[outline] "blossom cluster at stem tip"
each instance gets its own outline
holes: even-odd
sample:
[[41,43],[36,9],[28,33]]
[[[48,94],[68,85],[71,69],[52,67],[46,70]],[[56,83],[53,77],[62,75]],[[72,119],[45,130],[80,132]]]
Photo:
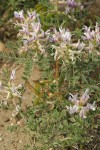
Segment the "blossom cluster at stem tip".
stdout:
[[95,111],[96,108],[95,103],[95,102],[92,104],[88,102],[89,98],[90,98],[89,93],[89,89],[85,89],[87,90],[81,95],[83,96],[78,97],[78,94],[72,95],[74,94],[70,94],[69,99],[69,100],[71,103],[71,105],[70,106],[66,106],[67,110],[68,110],[70,115],[77,113],[75,114],[79,114],[80,117],[83,118],[87,118],[87,114],[90,110]]
[[65,13],[67,14],[71,12],[74,12],[75,8],[79,8],[81,11],[83,8],[83,7],[80,2],[76,2],[75,0],[66,0],[66,3],[67,5],[65,9]]
[[[14,15],[17,20],[15,26],[17,26],[20,28],[19,31],[18,36],[20,36],[22,40],[22,46],[18,49],[20,49],[20,53],[22,52],[26,52],[30,49],[39,49],[40,53],[46,55],[46,54],[48,50],[46,50],[46,42],[49,43],[48,45],[53,48],[55,49],[54,58],[55,59],[57,58],[55,57],[62,58],[64,62],[69,62],[69,60],[73,62],[71,63],[75,63],[76,59],[79,58],[79,55],[85,52],[91,53],[93,51],[95,51],[98,56],[99,52],[95,49],[100,45],[100,28],[97,22],[94,30],[91,30],[91,28],[86,26],[84,26],[83,36],[80,36],[80,39],[77,39],[77,43],[73,42],[73,35],[69,29],[66,29],[62,27],[62,26],[58,28],[58,30],[55,28],[54,27],[52,32],[49,28],[47,31],[43,31],[39,16],[40,15],[36,13],[36,11],[31,12],[27,11],[27,15],[24,15],[24,11],[22,10],[18,12],[16,12],[15,10]],[[71,4],[69,4],[74,6],[76,5],[75,1],[71,1]]]

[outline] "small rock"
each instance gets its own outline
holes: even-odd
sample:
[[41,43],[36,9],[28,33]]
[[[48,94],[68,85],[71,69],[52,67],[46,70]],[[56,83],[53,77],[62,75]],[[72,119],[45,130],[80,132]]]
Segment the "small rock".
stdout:
[[2,141],[3,140],[0,136],[0,141]]
[[1,53],[3,50],[4,52],[6,48],[5,47],[3,43],[1,41],[0,44],[0,49]]
[[7,122],[11,120],[7,117],[4,117],[3,120],[5,122]]

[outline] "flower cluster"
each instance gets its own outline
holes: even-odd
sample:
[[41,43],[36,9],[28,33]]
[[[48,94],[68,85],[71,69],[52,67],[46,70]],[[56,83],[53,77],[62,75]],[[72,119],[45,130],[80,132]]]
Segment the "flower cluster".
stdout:
[[[68,62],[70,58],[73,62],[74,60],[74,56],[75,54],[79,54],[79,52],[74,51],[69,48],[68,49],[68,45],[71,45],[71,39],[72,35],[70,31],[67,29],[60,27],[58,32],[56,28],[53,31],[53,33],[50,33],[50,30],[48,30],[45,32],[42,30],[40,21],[39,16],[35,11],[31,13],[29,11],[28,13],[28,17],[25,18],[23,14],[23,10],[19,12],[14,12],[15,18],[16,16],[17,21],[16,25],[20,27],[19,33],[18,35],[22,37],[23,42],[23,46],[21,47],[21,51],[28,51],[28,49],[33,48],[37,49],[38,46],[38,48],[42,54],[45,53],[44,44],[46,41],[47,39],[47,41],[52,43],[53,42],[52,46],[55,50],[54,59],[56,59],[56,57],[63,58],[64,55],[66,62]],[[60,46],[55,46],[58,44]],[[69,58],[66,58],[67,57]]]
[[54,31],[54,35],[53,33],[52,37],[55,43],[56,42],[60,41],[61,43],[61,41],[65,42],[69,42],[71,40],[71,36],[72,36],[70,31],[67,29],[66,31],[64,27],[64,29],[61,28],[63,27],[59,28],[59,30],[58,32],[55,28]]
[[61,58],[64,64],[68,64],[70,62],[74,64],[76,61],[76,60],[79,56],[81,52],[81,50],[77,50],[77,51],[72,48],[70,44],[68,45],[65,44],[67,43],[60,43],[60,45],[58,46],[53,45],[52,47],[55,49],[54,57],[55,61],[56,59],[60,59]]
[[[80,55],[84,54],[84,51],[86,51],[90,53],[90,52],[97,47],[100,42],[100,29],[98,23],[96,23],[95,30],[91,30],[91,28],[86,26],[85,25],[83,35],[81,40],[79,39],[76,40],[79,42],[74,43],[72,37],[73,34],[71,33],[69,29],[64,29],[66,28],[59,27],[59,29],[54,28],[53,32],[52,32],[49,30],[46,31],[46,32],[42,29],[39,17],[39,13],[38,15],[35,10],[32,13],[28,11],[27,14],[29,16],[25,17],[24,14],[23,10],[19,12],[14,12],[14,14],[17,20],[17,22],[15,25],[20,27],[18,35],[21,36],[23,42],[23,46],[20,49],[21,52],[30,50],[29,49],[35,50],[35,59],[37,55],[37,48],[39,53],[41,54],[45,54],[46,57],[48,52],[48,47],[52,47],[55,51],[53,55],[54,55],[54,57],[55,61],[57,57],[59,59],[61,58],[64,63],[68,63],[70,62],[74,64],[76,61],[80,56]],[[77,5],[77,3],[73,0],[70,1],[68,0],[66,4],[70,7],[76,7]]]
[[86,27],[86,26],[84,27],[85,31],[83,33],[84,37],[83,35],[82,38],[81,42],[79,38],[78,42],[74,43],[73,44],[72,36],[71,32],[67,29],[67,30],[61,28],[60,27],[58,32],[55,28],[54,30],[54,34],[52,36],[52,40],[53,38],[52,42],[53,40],[56,44],[53,45],[53,48],[55,48],[55,52],[54,56],[55,60],[58,56],[58,58],[63,58],[61,59],[65,60],[63,61],[68,63],[70,61],[73,63],[75,63],[76,59],[80,57],[79,56],[85,52],[90,53],[94,51],[97,54],[95,55],[99,55],[99,51],[97,51],[97,48],[100,44],[100,28],[98,24],[99,23],[96,23],[95,30],[92,30],[92,32],[90,27]]
[[82,36],[83,40],[87,42],[89,42],[87,49],[89,49],[90,53],[96,46],[100,45],[100,28],[97,22],[94,29],[95,30],[91,30],[91,27],[84,26],[83,30],[84,28],[84,34],[83,32],[84,36]]
[[[63,10],[64,10],[66,14],[72,13],[75,12],[75,9],[77,9],[77,10],[83,10],[83,6],[81,5],[81,2],[78,1],[77,3],[77,0],[56,0],[56,1],[55,0],[49,0],[50,1],[50,3],[53,3],[54,6],[56,6],[55,8],[58,8],[60,10],[59,8],[60,8],[60,6],[63,6],[64,9]],[[57,6],[56,5],[57,5]],[[62,9],[61,9],[62,10]],[[71,16],[70,17],[71,17]]]
[[74,0],[66,0],[67,7],[66,5],[66,12],[65,10],[66,14],[67,14],[71,12],[74,12],[75,8],[78,8],[83,9],[83,5],[82,7],[81,3],[77,2]]
[[84,26],[84,34],[83,39],[86,40],[95,40],[95,41],[100,43],[100,26],[99,28],[98,24],[97,22],[94,30],[91,30],[91,28],[86,26]]
[[1,81],[0,84],[0,93],[2,93],[6,94],[5,101],[4,99],[4,104],[7,104],[8,99],[12,97],[16,97],[24,99],[22,98],[24,98],[21,93],[21,92],[18,91],[21,90],[23,88],[23,84],[22,83],[16,86],[14,84],[12,81],[15,79],[15,75],[16,71],[18,68],[16,68],[12,70],[9,81],[7,85],[3,85]]
[[60,27],[58,32],[55,28],[54,31],[54,33],[50,36],[52,37],[51,40],[52,42],[53,40],[54,44],[52,44],[52,46],[55,50],[54,57],[55,61],[57,57],[58,59],[61,58],[63,59],[64,63],[68,63],[70,62],[75,63],[76,60],[79,56],[84,48],[85,48],[85,43],[81,42],[80,41],[79,39],[77,43],[73,43],[72,40],[72,35],[70,31],[68,30],[70,29],[65,30],[67,29]]
[[[15,10],[14,15],[17,20],[17,21],[15,25],[16,26],[20,27],[20,28],[18,36],[20,36],[21,37],[23,42],[23,46],[21,47],[21,51],[28,51],[29,48],[33,48],[34,46],[38,45],[40,41],[38,40],[42,39],[41,40],[47,35],[49,35],[49,31],[45,32],[41,29],[41,25],[40,21],[39,16],[36,12],[37,11],[33,11],[32,13],[28,11],[27,14],[29,16],[25,17],[24,14],[23,10],[22,10],[18,12],[16,12]],[[40,49],[40,51],[45,51],[41,49]]]
[[89,97],[90,99],[89,93],[89,89],[85,89],[87,90],[81,95],[83,96],[78,97],[77,93],[76,95],[74,95],[70,94],[69,101],[73,104],[69,106],[66,106],[66,107],[71,115],[77,113],[79,113],[79,116],[82,118],[86,118],[87,116],[86,117],[87,114],[90,110],[95,111],[96,107],[95,106],[95,101],[93,104],[89,103],[88,104]]

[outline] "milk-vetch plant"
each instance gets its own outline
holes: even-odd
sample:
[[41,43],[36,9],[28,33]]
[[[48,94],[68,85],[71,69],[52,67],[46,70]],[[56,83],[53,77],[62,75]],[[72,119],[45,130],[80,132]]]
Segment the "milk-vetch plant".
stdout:
[[[99,89],[98,76],[98,72],[94,77],[94,74],[98,68],[99,60],[100,52],[99,54],[100,36],[100,28],[98,22],[92,30],[90,27],[84,26],[81,33],[80,37],[77,38],[75,32],[68,29],[68,27],[63,27],[63,23],[59,26],[51,28],[45,31],[42,26],[41,20],[38,13],[29,11],[25,15],[23,10],[19,11],[20,12],[15,11],[14,15],[16,19],[15,27],[18,27],[18,37],[21,42],[18,48],[18,57],[25,58],[21,63],[26,64],[25,68],[26,72],[24,72],[25,86],[28,86],[34,94],[33,101],[33,106],[27,110],[27,122],[28,126],[33,132],[34,144],[34,148],[43,150],[52,149],[59,149],[63,150],[69,147],[77,148],[81,149],[83,144],[92,141],[91,133],[92,132],[88,133],[88,128],[91,132],[95,125],[94,120],[95,116],[99,111],[97,105]],[[7,91],[7,99],[10,94],[13,98],[16,96],[22,100],[25,99],[19,89],[22,88],[22,84],[15,86],[13,82],[17,68],[12,71],[8,84],[6,86],[2,86],[2,81],[0,87]],[[33,69],[34,65],[38,65],[41,73],[41,78],[37,81],[33,80],[31,84],[28,79],[29,79],[28,74],[31,74],[31,70]],[[76,7],[81,7],[80,4],[73,0],[66,0],[66,6],[68,11],[66,15],[71,15],[71,10],[74,14]],[[17,104],[15,110],[12,115],[14,116],[18,114],[21,109]]]

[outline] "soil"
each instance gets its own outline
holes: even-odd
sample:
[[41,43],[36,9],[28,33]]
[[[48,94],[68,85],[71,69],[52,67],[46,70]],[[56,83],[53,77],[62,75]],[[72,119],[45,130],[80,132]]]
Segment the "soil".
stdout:
[[[18,121],[21,123],[18,125],[16,124],[16,120],[13,120],[13,125],[10,120],[11,114],[12,113],[11,110],[7,109],[9,110],[0,110],[0,149],[3,150],[25,150],[25,145],[29,145],[31,144],[30,142],[30,138],[28,133],[24,128],[24,124],[20,121],[22,120]],[[16,127],[15,125],[19,126],[17,128],[17,130],[15,127],[15,131],[10,132],[10,131],[6,129],[9,127],[14,125]]]

